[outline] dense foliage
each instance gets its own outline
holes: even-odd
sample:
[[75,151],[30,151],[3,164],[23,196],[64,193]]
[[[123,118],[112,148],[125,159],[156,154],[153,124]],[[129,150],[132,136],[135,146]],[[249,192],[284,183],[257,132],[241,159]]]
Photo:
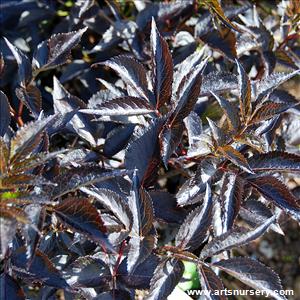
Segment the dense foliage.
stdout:
[[[0,123],[1,299],[57,299],[134,299],[137,290],[147,290],[145,299],[166,299],[182,278],[186,261],[196,264],[202,289],[213,292],[223,288],[221,270],[255,289],[266,290],[276,299],[286,299],[274,291],[282,289],[279,278],[272,270],[253,258],[233,256],[232,249],[248,244],[270,230],[283,234],[280,224],[281,218],[291,218],[300,223],[299,189],[292,190],[286,185],[300,169],[299,144],[300,140],[299,100],[280,85],[299,76],[300,60],[299,26],[300,10],[299,1],[222,1],[222,7],[217,0],[190,0],[151,3],[147,1],[74,1],[26,0],[20,1],[4,1],[0,4],[1,18],[1,61]],[[211,294],[210,299],[227,299]]]

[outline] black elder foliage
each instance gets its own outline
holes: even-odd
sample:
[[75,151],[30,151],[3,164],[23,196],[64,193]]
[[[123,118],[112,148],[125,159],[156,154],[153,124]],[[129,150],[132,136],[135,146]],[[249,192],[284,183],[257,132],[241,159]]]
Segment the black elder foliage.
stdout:
[[138,290],[147,290],[145,299],[167,299],[182,278],[185,260],[197,265],[202,289],[212,292],[208,299],[227,299],[212,293],[224,288],[219,271],[227,273],[253,288],[267,291],[276,299],[286,299],[274,291],[282,289],[278,276],[269,268],[251,257],[233,257],[233,249],[248,244],[270,230],[284,235],[279,222],[288,216],[300,223],[300,202],[298,196],[286,186],[300,170],[299,145],[300,141],[299,100],[280,85],[299,75],[300,61],[299,27],[300,9],[298,1],[241,1],[193,0],[162,2],[138,1],[3,1],[0,5],[1,14],[0,105],[0,119],[1,299],[134,299]]

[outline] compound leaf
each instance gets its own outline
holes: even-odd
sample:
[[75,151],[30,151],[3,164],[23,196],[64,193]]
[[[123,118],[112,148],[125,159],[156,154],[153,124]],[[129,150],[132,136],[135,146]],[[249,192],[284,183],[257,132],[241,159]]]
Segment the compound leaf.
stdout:
[[200,64],[200,65],[191,70],[182,80],[180,84],[176,93],[176,101],[174,104],[175,106],[160,134],[161,154],[163,160],[166,166],[169,158],[178,145],[181,139],[184,127],[182,121],[183,119],[187,117],[192,110],[199,96],[202,80],[202,72],[205,64]]

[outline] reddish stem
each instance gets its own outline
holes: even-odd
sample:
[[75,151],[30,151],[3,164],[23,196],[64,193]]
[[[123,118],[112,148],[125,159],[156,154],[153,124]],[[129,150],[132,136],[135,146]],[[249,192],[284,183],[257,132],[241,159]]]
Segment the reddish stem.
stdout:
[[23,120],[22,119],[22,114],[24,105],[23,102],[20,102],[20,103],[17,116],[17,122],[19,126],[23,126],[24,124]]
[[284,44],[285,46],[287,42],[291,40],[296,39],[300,37],[300,34],[298,33],[293,33],[295,34],[288,35],[281,43],[278,48],[280,49],[283,48]]
[[120,265],[121,259],[123,255],[124,250],[126,243],[126,242],[127,241],[123,240],[122,244],[121,244],[118,257],[115,265],[113,271],[113,277],[115,277],[117,273],[119,265]]

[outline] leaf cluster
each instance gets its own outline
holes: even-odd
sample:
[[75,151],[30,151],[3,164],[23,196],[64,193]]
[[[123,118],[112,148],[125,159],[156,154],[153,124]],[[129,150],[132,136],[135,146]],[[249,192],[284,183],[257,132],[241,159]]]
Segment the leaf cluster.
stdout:
[[300,171],[299,100],[284,88],[285,82],[299,78],[300,70],[299,45],[299,8],[293,0],[278,3],[242,1],[191,0],[166,2],[73,0],[69,1],[30,1],[0,3],[6,13],[2,15],[0,73],[0,217],[1,299],[54,299],[59,295],[68,299],[134,299],[138,290],[147,290],[145,299],[162,300],[167,298],[182,279],[185,261],[195,263],[199,274],[201,289],[211,292],[209,299],[227,299],[213,293],[224,288],[219,271],[229,274],[254,289],[266,290],[276,299],[286,299],[275,292],[282,289],[278,274],[253,258],[234,256],[234,250],[257,239],[270,230],[283,234],[280,224],[283,218],[291,218],[300,224],[299,189],[290,189]]

